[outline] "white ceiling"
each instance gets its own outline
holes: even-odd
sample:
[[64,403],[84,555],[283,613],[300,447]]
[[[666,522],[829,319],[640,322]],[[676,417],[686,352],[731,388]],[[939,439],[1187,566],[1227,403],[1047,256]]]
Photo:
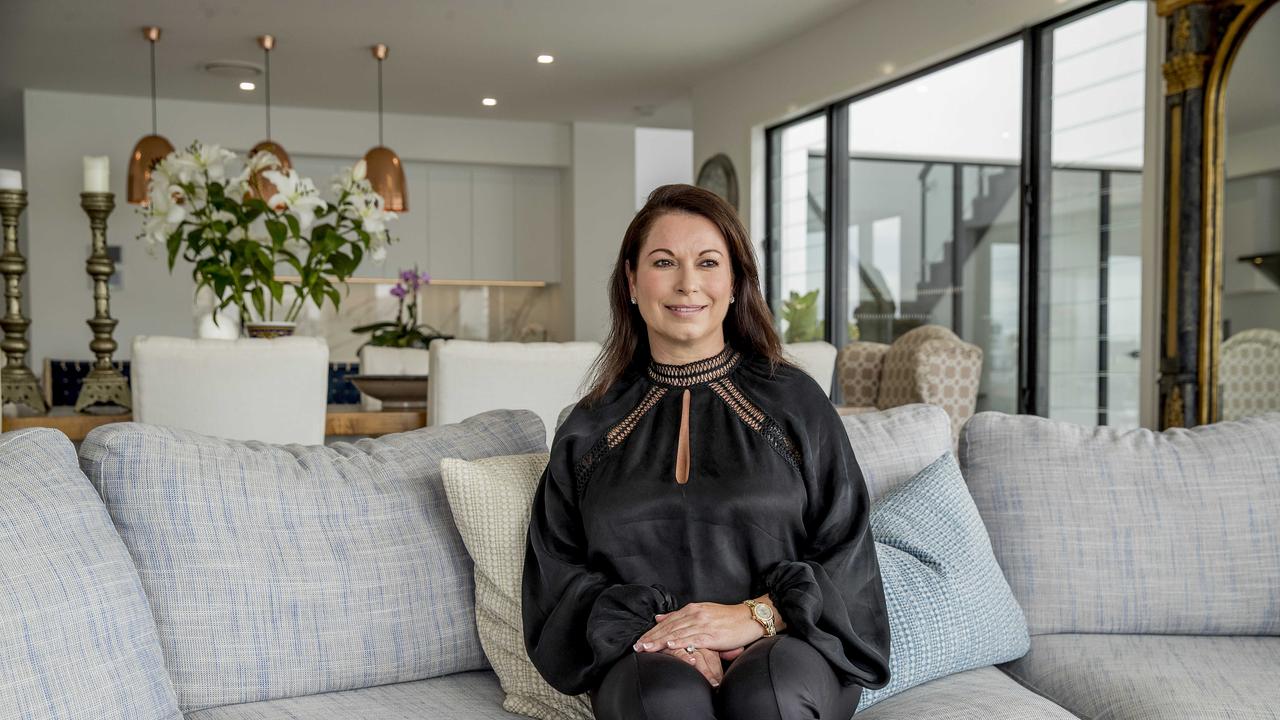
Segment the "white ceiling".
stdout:
[[[237,80],[207,74],[203,64],[216,60],[263,62],[255,37],[266,32],[276,36],[278,45],[271,55],[273,105],[370,110],[376,109],[376,63],[368,49],[377,41],[390,45],[390,55],[384,66],[385,106],[388,112],[552,121],[590,120],[662,127],[691,127],[690,88],[697,78],[794,36],[858,4],[856,0],[392,0],[6,0],[0,30],[0,94],[11,108],[21,88],[147,96],[149,52],[140,27],[154,24],[164,29],[157,48],[158,92],[164,98],[263,103],[263,82],[252,94],[237,89]],[[554,65],[536,64],[540,52],[556,56]],[[486,95],[499,99],[495,108],[480,105]]]

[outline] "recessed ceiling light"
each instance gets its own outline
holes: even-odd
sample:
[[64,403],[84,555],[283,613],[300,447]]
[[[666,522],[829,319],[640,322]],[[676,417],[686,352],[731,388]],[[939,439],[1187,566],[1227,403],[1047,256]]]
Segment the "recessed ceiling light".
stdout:
[[253,91],[256,87],[255,83],[247,81],[243,81],[239,83],[239,89],[246,91]]
[[554,62],[554,56],[547,54],[542,54],[537,57],[537,62],[543,64],[549,64]]
[[895,65],[891,62],[885,62],[881,64],[880,69],[881,73],[885,75],[890,75],[894,73],[896,69]]
[[497,104],[497,100],[493,98],[485,98],[481,101],[484,106],[494,106]]

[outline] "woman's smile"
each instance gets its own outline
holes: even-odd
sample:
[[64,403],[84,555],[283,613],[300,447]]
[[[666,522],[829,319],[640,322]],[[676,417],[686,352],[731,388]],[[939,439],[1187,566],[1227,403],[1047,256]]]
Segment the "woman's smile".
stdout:
[[666,309],[678,317],[691,317],[695,316],[707,307],[706,305],[665,305]]

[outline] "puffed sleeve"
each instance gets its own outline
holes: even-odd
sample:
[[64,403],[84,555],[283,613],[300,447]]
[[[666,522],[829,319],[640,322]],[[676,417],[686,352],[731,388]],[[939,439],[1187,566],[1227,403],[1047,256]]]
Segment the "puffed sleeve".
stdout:
[[786,633],[805,639],[829,661],[843,685],[857,684],[875,690],[889,683],[889,628],[887,610],[875,547],[869,524],[870,497],[847,435],[835,409],[828,402],[812,413],[803,432],[797,432],[802,458],[801,471],[809,498],[805,518],[807,545],[799,560],[779,562],[765,574],[764,585],[785,623]]
[[525,645],[533,664],[552,687],[565,694],[579,694],[597,687],[612,664],[632,649],[637,639],[655,624],[654,615],[675,611],[680,606],[663,586],[613,583],[605,574],[587,567],[582,519],[577,506],[567,445],[557,441],[535,493],[531,511],[523,573],[522,615]]

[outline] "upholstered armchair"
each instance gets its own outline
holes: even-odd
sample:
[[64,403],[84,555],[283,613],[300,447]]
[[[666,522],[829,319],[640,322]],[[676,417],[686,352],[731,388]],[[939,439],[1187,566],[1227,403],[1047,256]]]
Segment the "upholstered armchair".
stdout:
[[1235,420],[1280,409],[1280,331],[1256,327],[1233,334],[1222,343],[1220,364],[1221,404],[1221,420]]
[[914,403],[926,403],[941,406],[951,418],[953,442],[958,439],[960,428],[975,412],[983,358],[982,348],[959,339],[950,329],[936,325],[926,325],[906,332],[891,345],[871,342],[852,342],[840,350],[837,360],[837,374],[843,394],[843,407],[861,411],[882,410]]

